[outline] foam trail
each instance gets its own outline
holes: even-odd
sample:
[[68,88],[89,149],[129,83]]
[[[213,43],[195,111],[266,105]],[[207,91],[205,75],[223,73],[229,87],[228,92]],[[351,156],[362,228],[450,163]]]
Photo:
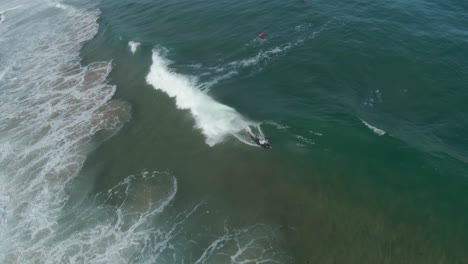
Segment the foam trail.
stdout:
[[[311,145],[315,145],[315,143],[312,139],[299,135],[294,136],[301,141],[303,143],[309,144]],[[301,145],[303,145],[302,143]]]
[[69,10],[74,8],[70,6],[62,3],[60,2],[56,2],[55,5],[55,7],[63,10]]
[[141,44],[142,43],[131,41],[129,41],[128,44],[129,47],[131,52],[134,54],[137,50]]
[[4,22],[5,20],[5,15],[4,15],[6,12],[14,10],[22,7],[22,5],[20,5],[18,6],[4,10],[0,11],[0,24]]
[[17,5],[19,6],[16,6],[12,8],[7,9],[2,11],[0,11],[0,13],[5,13],[5,12],[14,10],[22,7],[22,5]]
[[228,63],[228,67],[231,68],[237,69],[250,67],[257,66],[268,63],[268,61],[281,54],[289,50],[295,46],[298,45],[299,41],[294,42],[285,44],[287,45],[275,47],[265,51],[261,51],[256,54],[255,56],[237,61],[235,61]]
[[[332,19],[313,32],[309,35],[295,40],[287,43],[281,46],[277,46],[264,51],[259,51],[255,56],[237,61],[235,61],[228,63],[228,68],[232,67],[235,69],[245,68],[252,67],[260,67],[260,68],[275,58],[286,53],[287,52],[292,49],[302,45],[307,41],[315,38],[319,34],[323,31],[327,29],[334,19]],[[309,25],[307,28],[311,27]]]
[[[204,83],[200,86],[203,90],[207,90],[221,81],[232,77],[245,70],[249,70],[253,73],[262,71],[267,65],[285,55],[290,51],[304,44],[306,41],[314,39],[320,33],[329,28],[330,24],[335,20],[333,19],[320,26],[316,31],[311,32],[311,34],[305,34],[297,39],[277,46],[266,49],[262,49],[252,56],[238,60],[234,60],[222,65],[207,67],[203,67],[199,65],[195,68],[203,68],[210,71],[203,75],[209,75],[216,76],[210,81]],[[296,27],[296,30],[305,31],[310,29],[312,25],[311,24],[307,24]],[[259,39],[255,39],[256,42]],[[194,68],[192,64],[190,66]]]
[[386,133],[385,131],[376,127],[371,125],[365,121],[363,120],[360,121],[365,125],[371,130],[375,133],[379,135],[380,136],[385,135]]
[[72,234],[64,241],[52,244],[49,255],[48,263],[59,263],[64,259],[69,259],[69,263],[144,263],[143,260],[156,256],[155,260],[161,260],[172,253],[168,248],[171,242],[180,230],[183,223],[197,210],[198,206],[194,207],[191,212],[171,219],[171,223],[167,226],[163,225],[162,221],[158,221],[159,225],[153,225],[161,216],[174,199],[177,192],[177,182],[175,177],[165,172],[152,172],[144,171],[140,174],[129,176],[105,192],[97,194],[97,200],[104,199],[97,208],[93,206],[79,210],[77,219],[94,219],[84,224],[78,220],[69,223],[69,228],[81,230]]
[[[201,227],[190,231],[190,221],[198,221],[206,211],[206,204],[201,202],[182,212],[175,212],[171,207],[177,194],[177,180],[172,174],[165,172],[149,172],[145,170],[141,174],[130,175],[111,188],[96,196],[105,198],[99,208],[90,208],[86,210],[80,210],[78,219],[95,219],[100,221],[92,221],[83,229],[74,233],[64,242],[53,245],[50,255],[54,257],[52,263],[59,263],[61,259],[67,258],[79,263],[202,263],[288,263],[289,257],[279,249],[277,228],[259,224],[239,229],[229,228],[224,220],[224,232],[208,232],[214,236],[207,239],[199,239],[201,234],[206,235],[207,229]],[[82,225],[81,221],[75,221],[70,225]],[[187,236],[193,238],[187,240]]]
[[[290,259],[285,256],[283,252],[279,251],[277,247],[272,244],[273,238],[276,231],[262,225],[254,225],[243,229],[231,230],[225,226],[224,229],[224,233],[215,239],[206,247],[201,255],[193,264],[212,263],[228,263],[235,264],[258,263],[289,263]],[[228,253],[220,253],[221,250]]]
[[0,82],[2,80],[9,70],[9,68],[7,68],[1,71],[0,72]]
[[237,74],[238,72],[233,70],[228,72],[227,73],[214,78],[210,81],[204,83],[200,85],[200,89],[205,90],[207,90],[221,81],[228,79]]
[[[260,126],[253,122],[247,120],[234,109],[218,102],[205,93],[195,87],[198,87],[189,77],[174,72],[169,69],[169,61],[162,56],[159,50],[155,49],[152,56],[153,63],[146,78],[147,82],[157,89],[166,93],[171,97],[175,98],[178,109],[185,109],[190,111],[196,122],[196,127],[200,129],[205,137],[208,145],[212,146],[224,140],[228,135],[232,135],[241,140],[241,132],[248,130],[250,126],[255,127]],[[245,139],[241,141],[248,143]]]

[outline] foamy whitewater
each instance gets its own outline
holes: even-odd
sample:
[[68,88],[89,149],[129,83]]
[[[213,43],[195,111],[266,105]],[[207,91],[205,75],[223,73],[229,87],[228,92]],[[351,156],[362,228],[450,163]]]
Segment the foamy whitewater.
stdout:
[[5,13],[9,11],[12,11],[16,9],[21,8],[21,5],[17,6],[10,8],[2,10],[0,10],[0,23],[2,23],[5,19]]
[[[96,62],[89,65],[81,65],[79,53],[83,43],[93,38],[97,32],[98,10],[84,10],[60,3],[23,1],[21,8],[11,10],[0,28],[2,63],[0,67],[0,187],[0,263],[243,263],[277,263],[286,258],[273,243],[276,230],[263,224],[234,229],[225,223],[224,230],[200,241],[186,236],[188,222],[206,214],[205,204],[201,201],[177,212],[171,207],[178,193],[177,179],[172,173],[147,170],[128,176],[109,189],[96,195],[91,194],[92,184],[85,181],[78,185],[81,170],[88,154],[98,143],[94,136],[98,131],[103,139],[114,135],[130,117],[130,108],[127,103],[112,99],[117,87],[108,84],[107,79],[111,69],[111,62]],[[187,78],[170,72],[156,52],[155,63],[148,79],[172,95],[183,108],[191,110],[212,144],[217,143],[226,135],[243,129],[249,125],[235,110],[216,102],[206,95],[193,89]],[[0,4],[0,11],[11,8],[8,2]],[[197,232],[193,237],[201,237]]]
[[97,32],[97,11],[70,8],[62,8],[46,1],[23,1],[20,8],[8,8],[11,2],[1,3],[0,10],[8,9],[8,18],[3,21],[0,31],[3,40],[0,50],[2,57],[0,87],[0,184],[0,263],[59,263],[65,261],[74,254],[66,245],[71,238],[57,236],[61,227],[58,223],[62,211],[69,198],[65,189],[78,173],[84,162],[89,149],[94,146],[89,143],[96,132],[102,131],[110,137],[129,117],[129,107],[125,103],[111,100],[115,91],[115,87],[107,84],[106,79],[111,69],[110,62],[100,62],[85,66],[80,64],[79,51],[84,41],[91,39]]
[[160,50],[154,49],[152,57],[153,63],[147,78],[147,82],[157,89],[163,91],[171,97],[175,98],[176,104],[179,109],[184,109],[189,110],[196,122],[196,127],[200,129],[206,138],[206,143],[211,146],[221,142],[230,134],[247,144],[250,143],[242,137],[244,131],[248,130],[252,127],[258,128],[258,124],[247,120],[234,109],[216,101],[203,91],[197,89],[197,85],[194,79],[174,72],[169,68],[170,62],[162,56]]
[[[255,56],[227,63],[228,64],[212,67],[204,67],[198,64],[193,65],[188,65],[188,67],[207,70],[210,71],[203,74],[212,78],[202,83],[197,83],[197,79],[190,76],[186,76],[177,73],[170,69],[171,61],[165,58],[161,49],[154,49],[152,56],[153,63],[149,73],[146,78],[147,82],[155,88],[164,92],[175,99],[177,107],[181,109],[189,110],[194,118],[196,123],[196,127],[200,129],[205,136],[207,145],[213,146],[223,141],[227,136],[232,135],[242,142],[249,145],[256,146],[250,139],[245,137],[244,132],[253,130],[263,136],[259,123],[247,120],[234,109],[218,102],[207,94],[210,87],[223,80],[228,79],[239,73],[240,69],[251,68],[255,71],[261,71],[263,67],[276,58],[284,54],[291,49],[301,45],[307,40],[315,38],[316,35],[326,29],[333,20],[331,20],[310,35],[299,38],[282,46],[275,47],[264,51],[259,51]],[[135,47],[135,43],[129,42],[131,50]]]
[[369,129],[375,133],[380,136],[385,135],[386,133],[385,131],[374,126],[373,126],[365,121],[363,120],[361,120],[363,124],[369,128]]
[[129,41],[128,45],[130,49],[130,50],[133,54],[137,51],[138,47],[142,44],[137,42],[131,41]]
[[[244,136],[244,131],[251,131],[252,129],[263,136],[259,123],[249,121],[238,113],[235,109],[220,103],[210,97],[207,93],[210,87],[239,73],[239,71],[245,68],[254,68],[253,71],[261,71],[264,66],[276,58],[284,54],[291,49],[301,45],[307,40],[315,38],[315,36],[327,28],[333,20],[331,20],[310,35],[299,38],[282,46],[275,47],[267,50],[258,52],[255,56],[235,61],[230,62],[224,65],[213,67],[204,67],[199,64],[187,65],[191,68],[209,70],[203,74],[213,77],[202,83],[197,83],[197,79],[190,76],[186,76],[177,73],[170,69],[171,62],[164,57],[161,49],[154,49],[152,56],[153,63],[146,79],[148,84],[152,85],[155,89],[163,91],[171,97],[175,98],[176,104],[179,109],[189,110],[195,119],[196,127],[200,129],[206,139],[206,143],[211,146],[222,142],[227,136],[232,135],[242,142],[249,145],[256,146],[250,139]],[[135,46],[129,42],[129,45],[131,49]]]

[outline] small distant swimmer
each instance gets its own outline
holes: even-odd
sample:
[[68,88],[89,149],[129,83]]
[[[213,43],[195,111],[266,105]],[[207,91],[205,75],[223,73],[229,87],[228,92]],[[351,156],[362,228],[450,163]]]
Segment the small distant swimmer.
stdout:
[[249,135],[256,144],[265,149],[269,149],[271,148],[271,144],[269,142],[268,138],[264,137],[256,138],[253,134],[248,131],[246,133]]
[[263,39],[265,37],[265,33],[263,32],[261,32],[258,36],[258,38]]

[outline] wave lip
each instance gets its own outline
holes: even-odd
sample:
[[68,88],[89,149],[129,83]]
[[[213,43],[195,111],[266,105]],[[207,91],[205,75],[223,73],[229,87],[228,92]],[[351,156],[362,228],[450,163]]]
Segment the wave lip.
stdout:
[[242,141],[239,133],[250,128],[248,126],[258,126],[258,124],[248,121],[233,108],[220,103],[216,101],[204,92],[196,88],[196,83],[189,76],[185,76],[172,71],[169,67],[170,62],[162,56],[158,49],[154,49],[152,56],[153,63],[146,78],[148,84],[152,85],[156,89],[164,92],[175,99],[176,104],[179,109],[185,109],[190,111],[196,122],[196,127],[200,129],[205,137],[208,145],[212,146],[223,141],[227,135],[232,135]]
[[363,120],[360,121],[365,125],[371,130],[378,135],[381,136],[386,134],[386,131],[385,131],[374,126],[373,126],[365,121]]

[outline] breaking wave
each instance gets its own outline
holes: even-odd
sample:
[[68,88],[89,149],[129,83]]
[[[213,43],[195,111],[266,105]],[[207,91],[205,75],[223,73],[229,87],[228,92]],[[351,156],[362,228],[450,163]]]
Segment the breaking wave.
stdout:
[[128,44],[129,47],[131,52],[134,54],[137,50],[141,44],[142,43],[131,41],[129,41]]
[[206,138],[206,143],[211,146],[221,142],[230,134],[247,144],[252,144],[243,137],[244,131],[248,130],[252,127],[258,128],[259,124],[249,121],[236,111],[235,109],[216,101],[206,93],[197,88],[197,84],[193,78],[176,73],[169,68],[170,62],[162,56],[160,50],[154,48],[152,58],[153,62],[149,73],[146,78],[147,82],[155,88],[164,92],[175,99],[178,108],[189,110],[196,122],[196,127],[200,129]]
[[[0,50],[2,56],[0,88],[0,161],[0,263],[57,263],[67,261],[63,259],[54,259],[53,243],[62,243],[58,237],[59,219],[65,205],[69,199],[66,189],[69,184],[78,174],[93,143],[93,136],[99,132],[106,138],[116,132],[130,116],[130,108],[126,103],[112,99],[117,87],[107,84],[107,78],[112,66],[109,62],[98,62],[88,65],[81,65],[79,53],[84,42],[94,37],[97,32],[98,11],[83,10],[69,6],[63,8],[47,1],[15,1],[15,5],[21,2],[21,11],[3,21],[1,31],[3,41]],[[53,10],[58,7],[59,11]]]
[[378,135],[381,136],[386,134],[386,132],[385,131],[374,126],[373,126],[365,121],[363,120],[361,120],[362,123],[372,131]]

